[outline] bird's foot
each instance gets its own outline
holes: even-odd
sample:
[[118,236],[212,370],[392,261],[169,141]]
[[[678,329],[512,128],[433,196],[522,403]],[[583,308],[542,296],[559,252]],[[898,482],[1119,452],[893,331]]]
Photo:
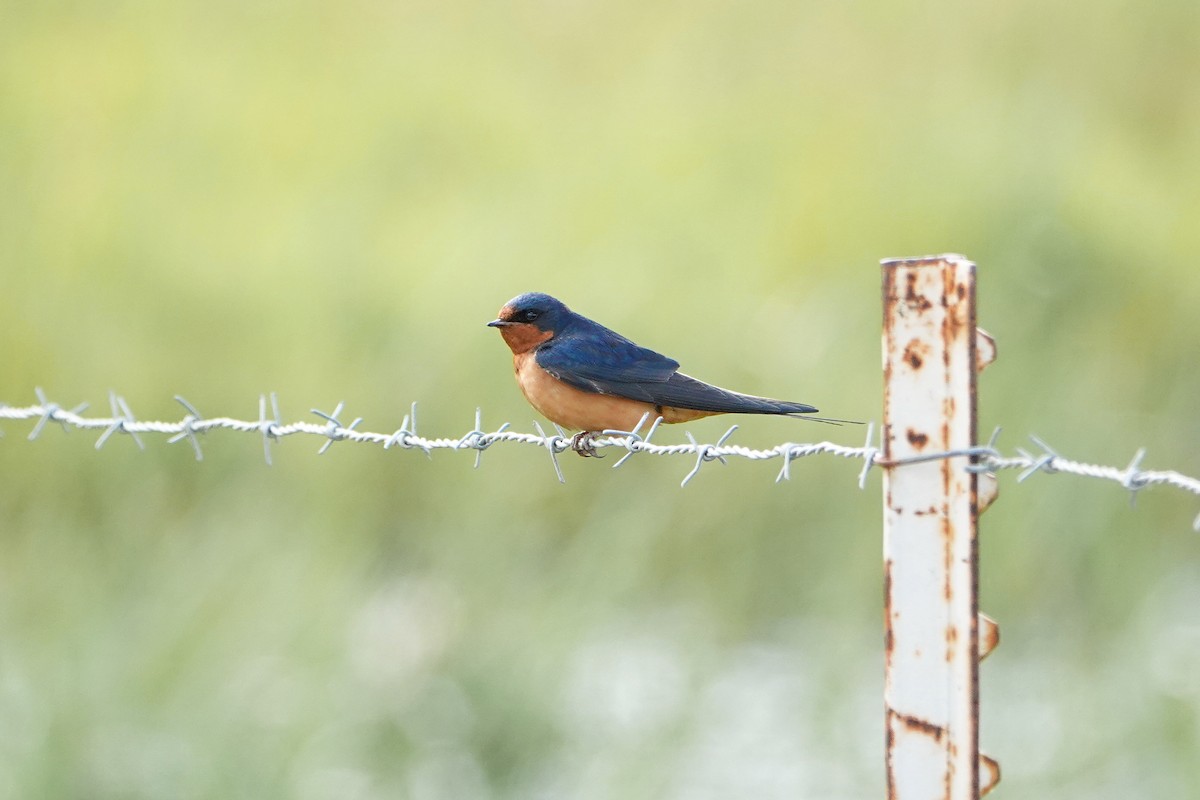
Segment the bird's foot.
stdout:
[[574,435],[571,440],[571,448],[582,457],[592,457],[603,458],[603,455],[598,452],[594,445],[595,440],[600,436],[600,431],[583,431]]

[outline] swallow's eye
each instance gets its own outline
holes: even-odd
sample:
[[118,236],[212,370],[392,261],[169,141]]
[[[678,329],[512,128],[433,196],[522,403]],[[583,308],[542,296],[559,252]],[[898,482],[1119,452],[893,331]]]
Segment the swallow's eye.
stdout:
[[525,310],[521,315],[521,318],[526,322],[531,322],[535,320],[539,317],[540,313],[536,310]]

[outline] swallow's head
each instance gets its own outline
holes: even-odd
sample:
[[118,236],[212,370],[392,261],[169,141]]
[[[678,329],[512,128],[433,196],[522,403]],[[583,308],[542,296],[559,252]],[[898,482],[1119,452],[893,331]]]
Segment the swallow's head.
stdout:
[[571,320],[571,312],[565,305],[550,295],[534,292],[520,295],[510,301],[501,308],[497,318],[486,325],[499,328],[502,336],[515,355],[532,350],[558,333]]

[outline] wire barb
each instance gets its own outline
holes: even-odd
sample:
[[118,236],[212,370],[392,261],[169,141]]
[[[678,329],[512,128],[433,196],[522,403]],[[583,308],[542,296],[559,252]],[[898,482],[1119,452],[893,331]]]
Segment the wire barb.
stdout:
[[644,437],[640,436],[640,431],[650,416],[650,412],[645,412],[632,431],[626,431],[607,429],[601,431],[604,435],[617,438],[618,442],[623,439],[628,452],[613,464],[613,469],[618,468],[636,453],[641,451],[644,445],[648,444],[651,438],[663,421],[663,416],[657,416]]
[[[48,400],[41,387],[35,387],[35,392],[40,404],[43,408],[43,413],[28,437],[30,441],[35,440],[41,433],[49,421],[59,421],[57,417],[60,408],[57,403],[53,403]],[[64,431],[68,430],[64,422],[63,427]]]
[[876,423],[872,421],[868,423],[865,442],[864,443],[864,465],[859,475],[858,485],[860,490],[865,490],[865,486],[869,470],[875,463],[881,451],[872,445],[872,440]]
[[724,464],[728,464],[720,449],[727,439],[737,430],[738,426],[733,424],[713,445],[699,445],[690,431],[684,431],[697,456],[697,460],[692,470],[682,480],[680,486],[684,487],[695,477],[704,463],[717,460]]
[[1137,493],[1147,485],[1142,472],[1138,469],[1146,453],[1145,448],[1140,448],[1136,453],[1128,466],[1122,479],[1122,483],[1130,493],[1130,506],[1135,508],[1136,504]]
[[473,429],[462,437],[454,449],[472,449],[476,451],[475,455],[474,468],[479,468],[483,451],[489,448],[498,440],[497,435],[504,432],[510,427],[510,423],[505,423],[493,434],[484,433],[482,429],[482,410],[477,406],[475,414],[475,424]]
[[271,451],[270,447],[272,440],[279,440],[279,431],[282,423],[280,411],[276,394],[273,392],[269,395],[274,418],[267,418],[266,413],[267,395],[260,395],[259,402],[259,418],[255,427],[262,435],[265,462],[268,466],[272,465]]
[[118,432],[130,435],[140,449],[144,451],[145,447],[137,433],[130,425],[135,422],[134,416],[125,400],[114,392],[110,390],[110,403],[112,414],[109,425],[96,442],[95,449],[100,450],[113,434]]
[[557,457],[557,453],[569,446],[565,441],[565,435],[561,435],[562,429],[558,428],[560,435],[551,437],[546,435],[544,429],[537,421],[533,421],[533,425],[541,439],[541,444],[547,448],[559,482],[564,485],[566,481]]
[[1043,450],[1043,454],[1036,458],[1020,448],[1016,450],[1023,458],[1028,459],[1031,463],[1017,478],[1018,483],[1022,482],[1035,473],[1040,471],[1052,474],[1059,471],[1054,462],[1059,459],[1059,455],[1044,441],[1035,435],[1031,433],[1029,438]]
[[361,417],[356,418],[347,426],[343,426],[339,418],[344,407],[344,402],[339,402],[331,415],[316,409],[309,409],[312,413],[326,420],[325,435],[329,438],[318,451],[318,455],[324,454],[335,441],[342,441],[350,437],[357,425],[363,421]]
[[430,449],[417,434],[417,404],[414,400],[410,405],[410,413],[404,417],[400,428],[384,441],[384,448],[388,449],[397,445],[404,449],[420,448],[428,459],[432,459]]
[[185,438],[189,439],[193,447],[197,461],[203,461],[202,451],[196,435],[195,423],[202,417],[196,408],[180,395],[175,395],[174,399],[183,406],[188,413],[180,423],[183,429],[168,440],[168,444],[173,444]]

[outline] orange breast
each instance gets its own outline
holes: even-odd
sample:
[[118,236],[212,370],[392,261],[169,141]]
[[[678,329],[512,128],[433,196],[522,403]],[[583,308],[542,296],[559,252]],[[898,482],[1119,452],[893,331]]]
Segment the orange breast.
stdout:
[[552,421],[568,429],[595,431],[606,429],[631,430],[646,412],[650,412],[652,420],[656,414],[655,408],[652,404],[621,398],[585,392],[559,381],[536,364],[533,351],[513,356],[517,381],[526,398],[537,411]]
[[664,423],[684,422],[712,415],[712,412],[656,406],[645,402],[581,391],[555,378],[537,365],[533,351],[513,355],[517,381],[525,397],[538,412],[564,428],[585,431],[597,431],[607,429],[631,431],[646,413],[650,414],[648,424],[657,416],[662,416]]

